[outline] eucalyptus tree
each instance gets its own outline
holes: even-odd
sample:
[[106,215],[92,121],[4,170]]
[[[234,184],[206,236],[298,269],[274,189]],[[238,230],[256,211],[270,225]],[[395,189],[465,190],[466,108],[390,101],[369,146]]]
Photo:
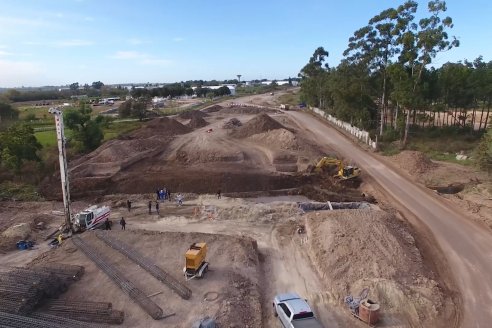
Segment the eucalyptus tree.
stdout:
[[302,98],[310,105],[316,106],[320,108],[325,108],[328,104],[330,96],[329,94],[328,79],[327,74],[328,76],[330,70],[328,64],[324,63],[329,54],[323,47],[318,47],[310,58],[307,64],[300,71],[299,76],[301,79],[301,88]]
[[399,41],[403,34],[409,31],[418,5],[415,1],[408,1],[396,8],[390,8],[383,11],[369,20],[368,25],[356,31],[353,36],[349,39],[349,44],[344,54],[349,62],[366,65],[373,74],[379,75],[382,81],[381,92],[381,101],[379,135],[382,135],[384,129],[387,104],[388,81],[387,68],[401,51],[402,46]]
[[376,128],[377,106],[372,99],[373,87],[372,82],[365,65],[353,63],[347,61],[343,61],[330,75],[331,83],[330,83],[333,102],[333,112],[337,118],[341,119],[366,130],[370,130]]
[[[453,27],[452,17],[447,16],[443,18],[441,15],[447,11],[446,2],[438,0],[428,2],[428,10],[431,16],[420,19],[418,26],[416,30],[410,30],[405,33],[402,40],[403,49],[402,60],[410,66],[413,83],[412,93],[416,94],[424,71],[427,65],[431,64],[433,60],[439,52],[452,49],[454,47],[459,46],[459,41],[453,36],[451,41],[446,30]],[[403,143],[405,146],[408,139],[408,132],[410,124],[410,115],[412,110],[408,109],[407,113]]]
[[[486,129],[492,102],[492,61],[487,63],[483,61],[483,57],[479,56],[478,58],[473,61],[473,71],[470,78],[470,82],[472,90],[473,90],[477,105],[474,107],[481,107],[480,114],[478,130],[482,130],[483,121],[484,125],[483,129]],[[484,112],[487,112],[484,122]],[[473,119],[475,118],[475,114],[473,114]]]
[[[466,113],[466,109],[473,106],[474,96],[471,86],[471,82],[472,68],[462,63],[445,63],[439,70],[439,78],[444,102],[447,107],[454,109],[453,120],[453,124],[465,126],[466,116],[463,111]],[[458,109],[462,113],[458,116]]]

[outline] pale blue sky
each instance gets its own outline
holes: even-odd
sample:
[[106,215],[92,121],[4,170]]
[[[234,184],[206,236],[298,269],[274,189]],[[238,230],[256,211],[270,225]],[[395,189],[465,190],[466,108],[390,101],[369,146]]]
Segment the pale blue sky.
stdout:
[[[135,1],[97,0],[0,0],[0,87],[55,85],[68,84],[73,82],[88,83],[99,80],[107,84],[130,82],[170,82],[194,79],[232,79],[242,73],[242,80],[267,78],[278,79],[296,75],[318,46],[322,46],[331,53],[328,61],[332,67],[339,63],[348,40],[355,30],[365,25],[370,18],[384,9],[400,5],[403,1],[377,0],[346,0],[342,1],[320,0],[209,1],[197,0],[145,0]],[[453,18],[455,26],[449,33],[460,38],[461,46],[436,58],[437,67],[448,61],[471,60],[482,54],[485,60],[491,60],[492,38],[492,2],[485,0],[448,0],[448,14]],[[427,1],[418,1],[420,14],[426,7]]]

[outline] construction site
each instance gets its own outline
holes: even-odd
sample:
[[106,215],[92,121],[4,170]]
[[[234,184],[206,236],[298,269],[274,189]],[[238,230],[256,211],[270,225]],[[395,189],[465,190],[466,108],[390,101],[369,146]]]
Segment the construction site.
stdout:
[[[282,327],[272,310],[272,299],[279,293],[295,292],[307,301],[323,327],[447,327],[459,326],[462,315],[462,299],[454,277],[447,268],[444,253],[428,229],[412,222],[400,209],[395,207],[383,188],[352,158],[339,154],[329,143],[321,142],[314,130],[302,124],[291,111],[280,110],[268,96],[244,98],[239,102],[218,104],[199,111],[187,111],[178,115],[150,120],[143,127],[105,143],[95,151],[68,163],[72,216],[86,209],[104,206],[110,207],[111,230],[89,229],[100,215],[89,209],[82,232],[62,236],[50,246],[60,233],[58,229],[66,220],[59,174],[44,182],[41,189],[46,202],[0,202],[0,262],[0,321],[11,327],[86,327],[112,325],[123,327],[215,327],[206,323],[214,322],[217,327]],[[423,185],[433,173],[449,177],[442,165],[416,155],[400,155],[384,160],[407,177],[419,179]],[[475,221],[491,227],[489,208],[468,194],[454,200],[450,194],[458,194],[473,187],[474,172],[464,172],[458,175],[462,180],[445,181],[447,187],[453,183],[464,187],[454,193],[443,193],[445,201],[479,206],[472,216]],[[347,296],[356,299],[364,290],[365,298],[378,305],[378,323],[367,322],[347,305]],[[28,251],[15,249],[17,240],[35,241]],[[166,197],[159,199],[159,190],[166,188]]]

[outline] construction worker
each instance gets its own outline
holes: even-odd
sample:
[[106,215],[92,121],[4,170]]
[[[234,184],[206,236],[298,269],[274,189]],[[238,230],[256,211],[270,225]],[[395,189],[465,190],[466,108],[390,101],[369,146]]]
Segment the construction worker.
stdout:
[[59,245],[61,245],[63,240],[63,238],[62,234],[60,234],[57,236],[58,244]]
[[109,218],[106,218],[105,223],[105,230],[111,230],[111,224],[109,220],[107,219]]
[[127,230],[125,229],[126,225],[126,222],[123,217],[122,217],[120,221],[121,229],[123,230]]
[[131,210],[131,201],[129,200],[127,200],[127,204],[128,212],[132,211]]
[[178,204],[178,206],[182,206],[183,204],[183,200],[184,198],[182,194],[180,192],[177,196],[177,199],[176,197]]
[[157,201],[155,206],[157,214],[159,215],[159,202]]
[[220,188],[217,192],[217,199],[221,199],[221,191]]
[[149,214],[151,214],[152,202],[153,201],[149,201],[148,204],[148,208]]

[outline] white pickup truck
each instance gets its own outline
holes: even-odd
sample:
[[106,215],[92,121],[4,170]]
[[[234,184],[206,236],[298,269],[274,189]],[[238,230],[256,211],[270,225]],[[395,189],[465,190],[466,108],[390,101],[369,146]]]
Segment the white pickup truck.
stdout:
[[278,317],[284,328],[324,328],[315,317],[311,309],[306,300],[302,299],[297,293],[286,293],[275,296],[273,302],[273,309],[274,315]]

